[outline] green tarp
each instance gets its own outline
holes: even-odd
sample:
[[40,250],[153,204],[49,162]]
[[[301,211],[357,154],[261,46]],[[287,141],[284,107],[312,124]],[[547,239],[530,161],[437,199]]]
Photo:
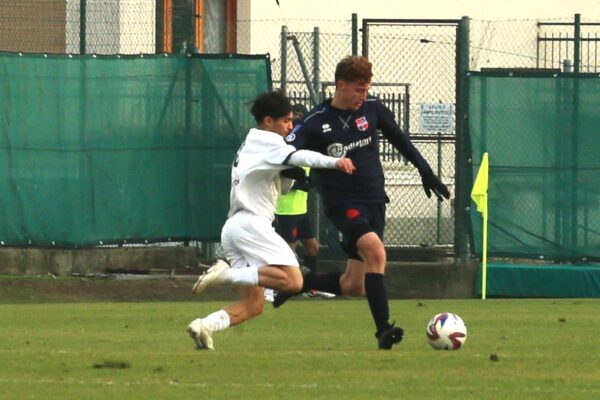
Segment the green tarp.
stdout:
[[254,123],[249,112],[249,102],[259,93],[270,88],[270,64],[267,56],[201,55],[116,57],[23,55],[12,53],[0,53],[0,242],[5,245],[23,245],[77,247],[111,243],[175,240],[218,240],[228,208],[230,166],[239,143]]
[[[565,298],[600,297],[600,265],[542,265],[538,264],[530,265],[502,263],[489,263],[487,274],[487,297],[516,297]],[[481,271],[479,271],[476,286],[476,293],[481,295]]]
[[[511,73],[497,74],[472,72],[468,80],[468,116],[474,177],[479,166],[483,152],[488,152],[490,166],[488,255],[495,256],[581,261],[600,258],[600,112],[600,79],[598,75],[551,74],[539,75]],[[471,217],[475,254],[481,254],[481,215],[471,206]]]

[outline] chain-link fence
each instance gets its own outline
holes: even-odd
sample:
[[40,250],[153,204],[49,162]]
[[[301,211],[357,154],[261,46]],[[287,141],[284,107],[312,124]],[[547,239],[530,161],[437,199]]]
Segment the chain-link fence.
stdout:
[[[7,51],[46,53],[70,53],[123,54],[156,53],[156,2],[137,0],[6,0],[0,3],[0,50]],[[83,14],[87,18],[80,18]]]
[[[243,53],[270,53],[273,59],[273,75],[275,82],[281,78],[281,30],[286,25],[291,36],[298,37],[303,55],[310,66],[313,55],[313,35],[316,28],[321,33],[317,52],[320,77],[330,80],[337,60],[352,52],[352,20],[285,20],[281,18],[268,20],[237,20],[232,24],[223,20],[223,16],[205,9],[205,15],[196,15],[196,2],[192,0],[151,1],[145,0],[2,0],[0,4],[0,51],[51,53],[80,53],[84,44],[86,53],[109,54],[131,54],[165,52],[180,52],[190,45],[202,48],[194,39],[201,18],[206,21],[203,27],[208,29],[222,23],[215,31],[218,35],[206,34],[211,40],[225,40],[218,37],[235,34],[236,46],[231,50]],[[493,68],[550,68],[559,69],[575,63],[574,54],[576,28],[573,16],[550,20],[470,20],[470,69]],[[387,51],[389,61],[399,58],[398,48],[412,48],[420,52],[419,46],[426,44],[453,44],[451,37],[429,29],[429,37],[413,37],[378,28],[372,35]],[[600,55],[598,49],[600,22],[581,18],[579,30],[581,72],[596,72],[600,67]],[[375,73],[379,80],[402,70],[386,70],[386,64],[378,63]],[[298,80],[302,73],[291,58],[288,65],[290,81]],[[223,51],[223,45],[206,47],[206,52]],[[172,39],[171,48],[167,50],[163,46],[165,39]],[[361,35],[355,38],[359,49],[363,48]],[[290,41],[288,53],[295,52]]]
[[[388,21],[363,24],[361,36],[337,35],[343,41],[322,40],[325,35],[316,28],[309,32],[282,31],[284,61],[280,64],[279,77],[275,72],[274,79],[279,79],[294,99],[307,105],[312,105],[315,92],[319,100],[330,94],[332,82],[328,82],[336,63],[352,49],[353,39],[374,64],[374,82],[372,93],[380,97],[395,113],[401,127],[411,135],[413,141],[445,183],[452,189],[456,180],[455,117],[457,86],[456,66],[457,48],[456,21]],[[567,71],[575,64],[575,21],[565,18],[564,20],[546,21],[529,20],[491,21],[470,20],[469,66],[471,70],[488,69],[551,69]],[[391,199],[386,230],[386,246],[415,246],[452,245],[454,240],[454,208],[452,202],[433,204],[423,196],[419,177],[413,167],[389,158],[386,143],[382,140],[382,161],[386,171],[387,191]],[[582,72],[595,72],[598,67],[597,39],[598,23],[584,21],[580,26],[579,61]],[[319,54],[327,54],[328,59],[315,59]],[[327,239],[335,235],[327,234]]]
[[[373,92],[396,114],[399,123],[445,183],[454,191],[457,184],[456,147],[457,73],[456,69],[457,49],[456,21],[418,23],[400,20],[364,25],[358,30],[358,16],[342,20],[236,20],[233,24],[209,13],[199,18],[194,0],[153,1],[139,0],[5,0],[0,3],[0,51],[97,54],[179,52],[193,49],[192,45],[207,52],[229,49],[241,53],[270,54],[274,87],[284,88],[294,101],[303,103],[309,108],[332,94],[334,69],[338,61],[348,54],[365,52],[374,64]],[[565,71],[597,72],[600,67],[598,49],[600,25],[596,22],[567,16],[563,19],[547,21],[533,20],[469,21],[469,66],[470,70],[519,69],[546,69]],[[383,140],[380,152],[386,173],[388,194],[392,201],[388,208],[386,242],[388,246],[451,246],[454,241],[455,209],[452,201],[439,204],[424,197],[417,171],[398,157],[397,153]],[[224,43],[233,38],[234,46],[200,44],[198,36],[200,20],[204,21],[203,29],[219,28],[204,35],[204,41],[218,40]],[[327,224],[321,220],[323,238],[334,236],[326,230]],[[312,201],[314,211],[319,215],[318,202]]]
[[[400,33],[395,25],[382,25],[369,28],[369,56],[374,66],[374,81],[370,92],[379,97],[394,113],[400,126],[413,137],[413,142],[450,188],[454,179],[453,111],[455,99],[454,75],[455,61],[455,28],[441,28],[439,33],[429,31],[423,35],[412,28]],[[387,208],[386,243],[387,247],[412,246],[452,245],[453,241],[453,212],[451,202],[437,203],[425,197],[417,170],[402,159],[387,141],[382,138],[380,142],[381,159],[386,173],[386,190],[391,201]],[[333,95],[334,87],[333,77],[336,63],[343,57],[351,54],[354,40],[354,47],[364,47],[363,40],[352,36],[350,30],[344,35],[323,33],[316,28],[309,32],[291,32],[284,28],[281,35],[283,60],[280,65],[280,79],[293,100],[309,106],[322,99]],[[451,110],[444,127],[423,126],[421,107],[440,104],[449,105],[444,109]],[[335,247],[336,234],[328,223],[320,221],[321,242],[331,247]],[[441,50],[445,52],[442,57],[445,61],[445,65],[430,63],[431,68],[416,68],[415,63],[430,60],[435,53],[439,58]],[[322,215],[316,201],[311,209],[322,220]],[[317,58],[321,53],[328,56]],[[351,20],[346,26],[351,28]]]
[[[572,72],[575,61],[575,39],[576,26],[574,17],[568,17],[563,19],[545,20],[515,20],[493,21],[470,20],[470,69],[475,70],[504,68],[517,69],[552,69],[557,71]],[[579,30],[579,52],[580,72],[597,72],[600,68],[600,54],[598,50],[600,43],[600,22],[581,19]]]
[[[418,21],[405,23],[388,21],[363,20],[362,50],[373,63],[375,80],[386,86],[380,88],[375,85],[373,92],[380,96],[407,88],[405,107],[403,111],[405,124],[399,120],[417,148],[429,162],[434,170],[453,193],[454,169],[455,105],[456,89],[456,22],[445,24],[436,22]],[[453,212],[451,202],[439,203],[428,199],[424,196],[419,175],[414,166],[401,163],[384,161],[387,177],[387,191],[391,200],[388,209],[386,244],[416,246],[451,245],[453,241]]]

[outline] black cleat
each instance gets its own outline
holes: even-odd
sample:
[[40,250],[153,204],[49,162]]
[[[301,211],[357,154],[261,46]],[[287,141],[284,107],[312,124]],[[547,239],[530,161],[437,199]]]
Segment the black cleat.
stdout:
[[396,327],[392,324],[389,328],[381,332],[376,333],[376,337],[378,341],[378,345],[379,349],[387,350],[391,349],[393,345],[401,342],[403,338],[404,332],[402,328]]
[[[274,295],[274,299],[272,303],[275,309],[276,308],[277,308],[284,304],[286,301],[293,297],[303,292],[294,293],[278,292]],[[311,271],[310,269],[304,266],[300,267],[303,278],[305,278]]]
[[274,308],[277,308],[284,304],[286,301],[301,293],[292,293],[278,292],[274,297],[274,299],[272,303]]

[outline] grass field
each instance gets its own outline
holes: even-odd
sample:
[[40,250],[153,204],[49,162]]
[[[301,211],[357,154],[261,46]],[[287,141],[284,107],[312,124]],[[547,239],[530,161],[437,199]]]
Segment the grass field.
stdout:
[[[392,313],[406,330],[405,340],[391,351],[377,351],[366,300],[294,300],[277,311],[269,307],[261,317],[246,324],[215,334],[215,352],[196,351],[184,331],[188,321],[226,304],[219,302],[21,304],[0,305],[0,399],[392,399],[600,399],[600,354],[597,340],[600,323],[600,300],[578,299],[553,300],[397,300],[391,302]],[[441,311],[453,311],[464,317],[470,334],[463,349],[453,352],[432,350],[425,339],[425,326],[430,317]]]

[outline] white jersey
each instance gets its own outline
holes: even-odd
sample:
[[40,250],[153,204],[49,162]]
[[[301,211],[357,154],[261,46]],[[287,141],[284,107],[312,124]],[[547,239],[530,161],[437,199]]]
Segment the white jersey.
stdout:
[[249,132],[241,146],[234,161],[231,174],[230,209],[228,217],[231,217],[239,211],[243,210],[273,220],[277,197],[282,193],[288,192],[294,182],[284,178],[283,187],[280,172],[290,166],[283,164],[297,148],[286,143],[283,137],[274,132],[266,131],[253,128]]

